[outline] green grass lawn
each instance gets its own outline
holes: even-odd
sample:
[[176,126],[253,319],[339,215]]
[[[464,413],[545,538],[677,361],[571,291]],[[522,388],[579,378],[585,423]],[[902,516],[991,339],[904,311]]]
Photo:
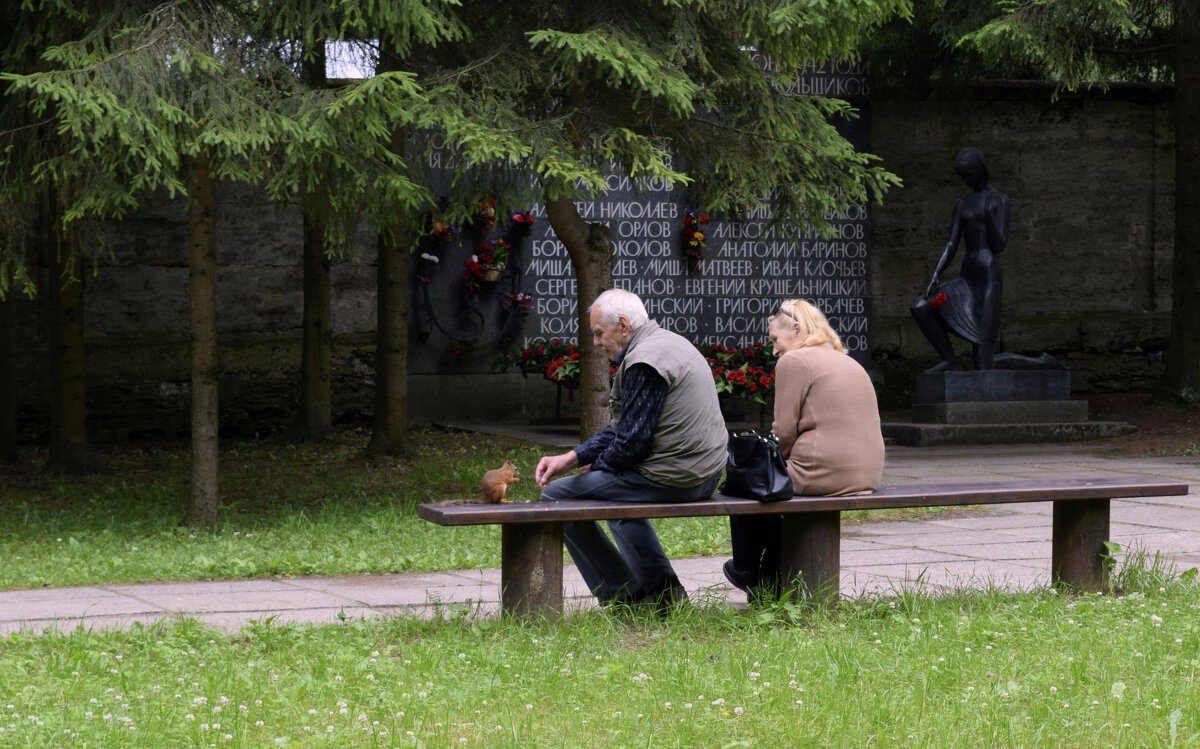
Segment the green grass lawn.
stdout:
[[[117,632],[21,633],[0,638],[0,747],[897,747],[1200,746],[1200,595],[1193,570],[1180,576],[1137,553],[1127,554],[1110,595],[1010,594],[984,588],[932,599],[901,590],[889,597],[845,602],[832,611],[782,603],[739,614],[722,599],[699,600],[661,620],[643,614],[588,611],[557,622],[503,621],[449,606],[430,621],[407,616],[315,626],[255,622],[230,635],[188,620]],[[414,506],[424,501],[473,495],[480,475],[507,458],[519,464],[527,479],[512,488],[516,500],[537,496],[529,477],[541,449],[514,440],[432,430],[421,433],[415,460],[370,462],[360,457],[365,435],[354,432],[314,447],[248,443],[228,446],[221,456],[225,527],[217,533],[179,530],[188,485],[185,449],[124,449],[104,455],[107,472],[71,481],[33,472],[7,476],[0,495],[0,583],[7,588],[138,580],[439,569],[498,565],[499,540],[495,529],[447,529],[416,519]],[[726,520],[666,520],[658,527],[672,556],[728,552]]]
[[[496,567],[500,565],[499,529],[495,526],[451,528],[436,526],[415,516],[417,504],[454,497],[476,497],[482,474],[509,458],[521,468],[523,479],[509,489],[509,499],[528,500],[539,496],[532,477],[538,459],[548,448],[510,438],[432,429],[415,432],[413,460],[368,460],[362,457],[368,435],[352,430],[317,445],[290,445],[271,442],[226,442],[220,458],[223,529],[202,533],[178,527],[187,502],[189,458],[186,443],[169,446],[129,446],[100,452],[104,472],[83,478],[56,478],[34,470],[0,476],[0,588],[26,588],[150,580],[183,580],[291,575],[325,575]],[[656,521],[666,551],[671,557],[729,554],[728,520],[724,518],[685,518]]]
[[1009,595],[989,590],[931,600],[913,595],[846,603],[833,612],[778,606],[743,615],[724,604],[686,607],[665,620],[589,611],[558,623],[523,624],[458,614],[429,622],[403,617],[316,627],[254,624],[231,636],[189,622],[117,632],[17,635],[0,638],[0,746],[434,747],[753,746],[814,747],[1158,747],[1200,745],[1200,691],[1194,682],[1200,667],[1200,595],[1194,585],[1160,579],[1163,585],[1116,596]]

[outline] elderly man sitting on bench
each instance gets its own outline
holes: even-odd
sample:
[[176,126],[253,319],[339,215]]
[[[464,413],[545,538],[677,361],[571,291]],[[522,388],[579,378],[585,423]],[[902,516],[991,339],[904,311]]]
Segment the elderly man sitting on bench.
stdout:
[[[590,309],[590,326],[596,347],[603,349],[618,368],[610,388],[610,424],[574,450],[540,459],[535,477],[545,499],[598,499],[624,501],[685,502],[708,498],[714,492],[726,462],[728,436],[709,365],[691,342],[650,322],[641,298],[625,290],[611,289],[600,294]],[[615,548],[595,521],[567,522],[564,528],[564,543],[584,580],[602,604],[650,603],[663,608],[687,601],[687,595],[648,519],[609,520]],[[579,467],[579,474],[550,480]]]

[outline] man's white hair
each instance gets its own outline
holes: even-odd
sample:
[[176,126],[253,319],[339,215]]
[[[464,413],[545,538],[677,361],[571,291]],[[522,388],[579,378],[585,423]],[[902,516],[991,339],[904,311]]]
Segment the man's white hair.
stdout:
[[642,300],[635,294],[626,290],[613,288],[605,291],[598,295],[589,310],[598,309],[600,314],[600,323],[608,327],[617,325],[620,317],[625,317],[630,325],[631,330],[637,330],[648,321],[649,317]]

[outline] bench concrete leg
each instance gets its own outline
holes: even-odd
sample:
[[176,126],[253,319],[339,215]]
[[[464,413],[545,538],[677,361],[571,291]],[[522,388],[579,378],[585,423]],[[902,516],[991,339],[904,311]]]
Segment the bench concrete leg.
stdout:
[[501,610],[503,615],[525,617],[530,615],[556,619],[561,616],[563,608],[563,552],[562,523],[502,524]]
[[789,514],[782,515],[781,554],[781,566],[785,581],[795,581],[798,577],[802,580],[803,590],[807,595],[829,604],[835,603],[839,596],[840,546],[840,511],[827,511],[807,513]]
[[1109,538],[1110,516],[1110,499],[1098,500],[1054,501],[1053,506],[1052,571],[1053,582],[1057,585],[1061,584],[1083,591],[1094,592],[1103,591],[1107,579],[1103,558],[1107,551],[1104,545]]

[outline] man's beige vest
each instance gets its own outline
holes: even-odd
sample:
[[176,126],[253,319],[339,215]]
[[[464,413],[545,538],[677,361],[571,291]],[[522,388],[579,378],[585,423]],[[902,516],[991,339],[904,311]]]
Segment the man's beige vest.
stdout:
[[650,321],[638,329],[628,346],[610,388],[610,411],[612,427],[618,427],[622,405],[622,384],[625,371],[634,364],[644,364],[653,368],[667,383],[668,389],[647,456],[633,467],[643,476],[665,485],[677,487],[693,487],[722,470],[726,463],[728,434],[721,412],[711,370],[706,361],[693,344],[677,334],[667,331]]

